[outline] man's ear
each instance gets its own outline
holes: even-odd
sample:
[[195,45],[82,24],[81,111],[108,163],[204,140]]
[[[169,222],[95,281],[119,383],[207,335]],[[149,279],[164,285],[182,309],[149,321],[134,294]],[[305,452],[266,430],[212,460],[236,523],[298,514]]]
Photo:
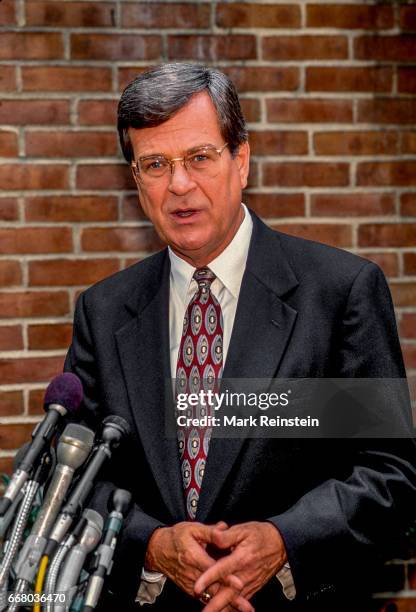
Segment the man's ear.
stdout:
[[237,164],[240,176],[240,180],[241,188],[244,189],[247,185],[247,181],[249,172],[250,152],[250,146],[247,140],[240,145],[238,150],[234,158]]

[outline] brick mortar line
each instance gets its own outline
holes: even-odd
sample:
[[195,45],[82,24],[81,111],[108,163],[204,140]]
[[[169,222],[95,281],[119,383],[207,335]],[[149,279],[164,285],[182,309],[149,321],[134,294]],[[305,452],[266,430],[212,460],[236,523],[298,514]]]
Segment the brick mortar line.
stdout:
[[21,264],[22,280],[22,284],[23,288],[28,286],[29,278],[28,266],[27,261],[25,256],[24,255],[21,259]]
[[121,90],[120,86],[120,82],[118,69],[117,65],[113,64],[114,65],[110,66],[112,83],[112,91],[116,94]]
[[[397,147],[401,149],[404,134],[416,134],[416,125],[410,123],[408,129],[404,123],[402,128],[392,127],[392,124],[387,124],[385,128],[381,128],[380,123],[372,129],[362,129],[359,124],[350,123],[345,125],[341,131],[337,125],[329,124],[327,129],[325,124],[316,124],[316,130],[298,128],[298,123],[286,124],[286,130],[265,129],[257,124],[253,124],[257,129],[251,128],[248,137],[249,142],[254,135],[266,132],[276,132],[277,134],[286,132],[302,134],[306,133],[312,136],[319,134],[334,134],[340,131],[344,134],[360,133],[365,134],[369,132],[382,135],[398,135]],[[109,125],[86,126],[80,125],[57,125],[52,131],[50,126],[32,124],[25,126],[18,126],[10,125],[0,129],[0,135],[4,133],[29,134],[36,132],[48,134],[52,133],[63,134],[92,134],[97,133],[107,135],[113,135],[118,145],[118,137],[116,129]],[[112,159],[126,163],[120,150],[118,155],[90,157],[66,157],[62,159]],[[251,158],[261,159],[273,156],[270,154],[252,154]],[[357,153],[342,156],[346,157],[359,157],[370,155]],[[0,160],[7,159],[19,159],[13,156],[9,157],[1,156]],[[35,159],[42,159],[41,155],[37,156],[26,156]],[[378,158],[381,154],[373,152],[372,156]],[[406,153],[405,155],[416,157],[416,153]],[[312,151],[313,155],[321,157],[319,153]],[[402,154],[397,150],[396,155]],[[331,156],[327,154],[328,158],[336,155]]]
[[[335,163],[340,163],[349,164],[355,173],[356,166],[361,163],[384,163],[392,162],[397,163],[416,162],[416,154],[366,154],[353,156],[331,155],[322,155],[310,153],[306,153],[303,155],[295,154],[259,156],[252,155],[252,162],[262,165],[269,163],[309,163],[313,162],[326,164]],[[124,163],[120,163],[121,159],[117,157],[103,157],[97,158],[91,157],[75,158],[52,156],[36,157],[26,156],[20,157],[0,158],[0,168],[7,165],[20,166],[48,166],[52,165],[67,166],[76,172],[79,167],[88,166],[117,165],[129,167]],[[76,173],[73,182],[69,181],[70,185],[70,192],[76,191]],[[9,191],[28,191],[23,188]],[[391,188],[395,185],[387,185],[386,188]],[[359,187],[359,185],[350,184],[354,187]]]
[[[98,132],[104,134],[112,134],[115,136],[117,136],[116,128],[111,128],[104,125],[94,126],[88,125],[84,126],[80,125],[63,125],[62,127],[58,126],[52,132],[67,133],[83,133],[81,132],[91,133]],[[28,125],[26,126],[22,126],[23,133],[42,132],[50,134],[51,132],[51,126],[39,125],[40,126],[32,125]],[[3,131],[0,127],[0,135]],[[9,129],[4,131],[10,131]]]
[[[399,196],[408,194],[413,196],[416,192],[412,186],[366,186],[360,187],[347,185],[341,186],[318,186],[314,187],[296,186],[277,186],[258,186],[250,188],[246,192],[247,195],[281,195],[306,194],[307,191],[314,195],[319,194],[328,195],[332,194],[349,195],[367,195],[371,194],[386,195],[393,195],[397,192]],[[92,192],[73,192],[69,190],[57,192],[44,192],[40,190],[14,191],[5,191],[0,198],[0,205],[2,199],[17,198],[25,198],[76,197],[94,197],[98,198],[133,197],[137,196],[134,192],[112,191],[96,190]],[[2,225],[6,224],[11,227],[19,227],[19,224],[59,224],[68,225],[83,223],[94,223],[94,221],[36,221],[30,222],[23,219],[15,221],[2,221]],[[131,220],[119,218],[106,221],[96,221],[96,223],[111,223],[115,224],[121,222],[125,223],[129,222],[136,223],[151,223],[144,220]],[[416,215],[407,215],[406,219],[412,219]],[[355,217],[355,215],[345,215],[345,217]]]
[[30,386],[31,390],[40,390],[44,389],[45,382],[31,382],[29,383],[18,383],[1,385],[0,387],[3,392],[23,391],[26,387],[27,385]]
[[[23,222],[25,218],[25,211],[24,198],[22,197],[18,197],[18,222]],[[1,203],[1,198],[0,200],[0,205]]]
[[[269,163],[289,161],[309,162],[314,161],[325,163],[333,162],[338,163],[342,162],[350,164],[365,162],[399,162],[416,161],[416,153],[396,153],[349,155],[336,154],[332,155],[326,154],[307,153],[303,154],[295,153],[289,154],[271,155],[273,154],[261,155],[251,154],[251,161],[258,163]],[[4,157],[0,158],[0,165],[36,165],[40,166],[49,165],[72,166],[76,167],[90,165],[107,165],[109,164],[128,168],[128,164],[121,157],[115,156],[102,156],[98,157],[88,156],[81,157],[47,156],[34,156],[28,155],[23,158],[17,157]],[[325,130],[312,133],[312,135],[325,133]],[[280,132],[291,132],[292,130],[285,129]],[[358,130],[360,132],[366,133],[368,130]],[[302,132],[302,130],[293,130],[295,132]],[[356,132],[357,130],[349,130],[351,132]],[[76,131],[67,133],[78,133]]]
[[[97,259],[99,254],[108,255],[108,258],[112,257],[116,259],[122,257],[130,259],[135,258],[143,258],[155,253],[157,251],[130,251],[126,252],[116,251],[89,251],[88,254],[91,255],[90,259]],[[58,286],[68,290],[74,290],[77,288],[84,288],[86,284],[66,285]],[[13,293],[17,290],[12,290],[7,287],[2,287],[0,291],[3,293]],[[41,288],[36,285],[29,287],[33,290],[37,289],[44,292],[46,287]],[[61,289],[57,289],[55,285],[52,287],[48,286],[48,290],[63,290]],[[71,250],[71,253],[67,253],[68,257],[64,259],[70,260],[70,255],[75,256]],[[41,261],[49,261],[49,256],[44,257]],[[8,255],[3,255],[2,258],[9,259]],[[23,285],[17,286],[27,288]],[[86,254],[85,250],[82,254]]]
[[26,25],[22,26],[10,24],[0,26],[0,32],[7,33],[38,34],[60,34],[64,33],[73,34],[101,34],[118,36],[122,35],[141,34],[148,36],[159,36],[164,34],[176,36],[182,35],[219,36],[255,36],[259,38],[284,35],[284,36],[299,35],[319,37],[330,36],[342,36],[355,38],[370,37],[376,36],[380,38],[398,35],[412,35],[416,28],[403,29],[397,24],[387,27],[373,29],[369,27],[365,28],[354,27],[328,26],[321,27],[304,25],[294,26],[265,26],[233,25],[225,26],[215,22],[207,25],[198,26],[194,25],[184,26],[136,25],[103,26],[79,25]]
[[77,163],[71,163],[70,170],[69,168],[68,181],[69,189],[71,193],[76,193],[76,189],[77,185],[76,186],[77,178]]
[[[323,101],[343,101],[347,102],[367,100],[377,102],[384,101],[415,101],[416,95],[409,93],[404,93],[399,96],[394,95],[390,92],[382,92],[375,97],[373,91],[326,91],[322,90],[301,92],[291,89],[280,89],[278,90],[247,90],[241,93],[240,99],[264,99],[268,100],[285,99],[296,101],[308,100]],[[71,100],[82,101],[117,101],[122,93],[108,90],[100,91],[93,91],[77,90],[69,92],[65,90],[46,91],[42,90],[29,90],[22,92],[2,92],[2,99],[17,101],[40,101],[44,100],[65,101]],[[59,126],[64,124],[50,124]],[[344,121],[348,124],[352,121]],[[259,122],[251,122],[255,125]]]
[[73,249],[74,255],[75,255],[80,258],[81,258],[82,250],[81,245],[82,231],[85,227],[77,225],[79,226],[74,227],[73,230]]
[[404,258],[403,253],[399,251],[397,254],[398,256],[398,273],[399,277],[401,276],[405,276],[404,271]]
[[[408,193],[416,194],[416,185],[392,185],[382,186],[378,185],[368,186],[319,186],[315,187],[301,186],[253,186],[244,190],[243,194],[262,193],[281,193],[290,192],[294,190],[298,192],[309,190],[313,192],[321,190],[325,193],[331,193],[337,191],[360,194],[376,192],[381,194],[385,192],[391,195],[395,194],[396,192],[400,195]],[[103,191],[107,197],[128,197],[137,196],[136,190],[118,190],[110,189],[106,190],[78,189],[76,195],[82,197],[96,197],[103,198]],[[69,189],[51,190],[34,189],[30,190],[19,190],[21,193],[19,197],[24,198],[40,197],[74,196],[73,192]],[[0,194],[0,200],[12,197],[16,197],[16,190],[2,190]],[[68,221],[65,223],[78,223],[76,222]]]
[[305,29],[307,28],[307,16],[306,3],[302,2],[297,4],[299,6],[300,10],[300,29],[304,30]]
[[[192,60],[199,64],[214,64],[219,67],[230,68],[268,67],[277,69],[287,67],[301,66],[324,67],[381,68],[404,67],[414,67],[414,61],[382,59],[378,60],[344,57],[346,58],[312,58],[298,59],[276,59],[272,60],[256,58],[238,58],[234,59],[220,58],[216,60]],[[26,58],[10,59],[4,58],[0,59],[1,65],[28,67],[68,66],[78,68],[109,67],[115,66],[117,68],[140,67],[159,64],[158,59],[109,59],[87,58],[83,59],[73,58]],[[192,58],[179,60],[185,62]]]
[[[136,257],[138,252],[116,252],[117,257],[107,256],[107,251],[91,252],[87,257],[84,250],[79,256],[72,254],[48,254],[44,257],[41,255],[25,255],[29,263],[44,262],[53,261],[84,262],[99,260],[107,261],[108,260],[121,262]],[[416,246],[399,247],[389,246],[364,246],[360,245],[355,247],[341,247],[343,250],[352,251],[358,254],[366,253],[379,254],[411,254],[415,252]],[[23,289],[38,290],[44,291],[44,287],[48,287],[51,291],[62,290],[74,290],[88,286],[84,283],[73,285],[41,285],[35,284],[24,283],[16,285],[8,285],[0,288],[0,293],[14,293]],[[287,219],[282,217],[269,220],[271,225],[320,225],[321,223],[309,224],[309,220],[302,217]],[[21,258],[15,255],[1,254],[0,261],[8,261],[21,262]],[[416,274],[402,274],[391,278],[402,278],[406,280],[416,279]],[[349,223],[342,222],[334,224],[326,220],[321,224],[326,224],[348,226]],[[147,253],[140,252],[140,256],[147,256],[155,252]],[[368,224],[367,220],[364,224]]]
[[30,350],[29,341],[29,334],[27,321],[25,321],[22,326],[22,331],[23,347],[23,351],[26,352]]
[[21,27],[25,27],[26,23],[25,14],[25,10],[26,6],[24,0],[18,0],[15,4],[16,12],[16,18],[19,26]]
[[65,323],[72,323],[72,320],[69,315],[65,318],[51,317],[52,316],[42,318],[38,317],[32,317],[34,318],[27,317],[23,318],[23,317],[18,318],[18,317],[9,320],[3,319],[5,318],[0,319],[0,331],[1,327],[5,327],[22,324],[33,325],[61,325]]
[[[126,257],[126,252],[116,251],[118,257],[115,258],[110,256],[109,257],[98,254],[94,257],[93,252],[88,252],[88,256],[85,251],[79,254],[74,254],[73,251],[63,253],[38,253],[40,254],[32,253],[12,254],[2,253],[0,256],[0,260],[21,262],[23,257],[27,259],[29,263],[40,261],[47,261],[59,259],[64,259],[68,261],[88,261],[92,259],[96,260],[121,259]],[[78,285],[71,285],[72,288]],[[22,285],[14,285],[18,287]],[[1,288],[0,291],[5,289]]]
[[[61,221],[11,222],[2,222],[1,229],[47,229],[60,228],[81,229],[103,229],[107,228],[112,229],[135,229],[139,230],[153,227],[150,222],[138,220],[116,220],[112,221],[81,221],[77,222]],[[396,225],[416,224],[416,218],[411,216],[407,217],[397,216],[393,214],[371,214],[361,215],[347,214],[343,215],[315,214],[310,219],[312,223],[323,221],[331,222],[335,221],[342,222],[352,222],[385,224]],[[304,218],[303,215],[288,215],[282,216],[260,216],[266,223],[270,223],[276,219],[293,220],[295,223]],[[17,257],[20,255],[38,256],[59,255],[59,250],[55,253],[48,251],[41,253],[28,251],[21,253],[9,253]],[[73,251],[63,251],[61,255],[70,255]],[[270,195],[285,195],[272,192],[274,193]],[[330,191],[323,195],[331,195]],[[7,255],[7,253],[0,253],[0,255]],[[332,190],[338,195],[338,191]],[[384,195],[383,191],[378,195]],[[122,251],[116,251],[118,254]]]
[[[217,7],[218,3],[214,0],[213,0],[209,3],[210,5],[210,12],[209,19],[210,27],[211,31],[215,32],[216,22]],[[202,1],[198,4],[203,5]]]
[[25,388],[23,391],[23,413],[24,417],[27,417],[29,414],[29,392],[28,388]]
[[24,93],[23,90],[23,81],[22,70],[20,65],[16,65],[15,75],[16,79],[16,89],[19,94]]
[[42,418],[42,414],[36,415],[26,415],[16,415],[8,417],[6,416],[0,417],[0,425],[11,425],[16,424],[31,423],[35,424]]
[[0,350],[0,359],[12,359],[17,360],[21,358],[25,358],[29,357],[35,359],[41,357],[49,358],[50,357],[60,357],[66,354],[68,348],[64,348],[60,349],[23,349],[6,351]]

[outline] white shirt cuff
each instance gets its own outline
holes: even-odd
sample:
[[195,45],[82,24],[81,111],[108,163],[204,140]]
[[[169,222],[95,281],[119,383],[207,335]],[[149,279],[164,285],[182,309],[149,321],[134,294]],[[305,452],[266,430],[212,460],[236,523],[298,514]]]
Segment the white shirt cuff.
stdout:
[[148,604],[153,604],[162,591],[167,578],[164,574],[157,572],[153,572],[142,569],[141,580],[135,601],[141,605]]
[[276,577],[282,585],[284,595],[287,599],[292,600],[296,597],[296,589],[294,583],[293,576],[290,567],[289,563],[285,563],[283,567],[279,571],[276,575]]

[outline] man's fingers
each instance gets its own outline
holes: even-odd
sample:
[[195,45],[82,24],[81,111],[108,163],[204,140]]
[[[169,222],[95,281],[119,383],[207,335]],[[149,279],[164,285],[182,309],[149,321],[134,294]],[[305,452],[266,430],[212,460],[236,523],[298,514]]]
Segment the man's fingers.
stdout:
[[215,560],[207,553],[204,547],[195,543],[191,543],[185,554],[188,556],[188,559],[185,558],[184,561],[198,569],[199,571],[204,572],[206,569],[211,567],[215,564]]
[[250,604],[250,602],[242,596],[238,596],[233,600],[232,605],[231,603],[233,609],[237,610],[240,612],[255,612],[255,611],[254,607]]
[[238,577],[231,575],[224,580],[226,586],[221,587],[208,603],[204,609],[204,612],[218,612],[231,609],[241,612],[254,612],[254,609],[248,600],[247,600],[239,594],[243,586],[242,582]]
[[234,573],[239,564],[237,555],[231,554],[219,560],[205,571],[198,579],[195,584],[195,593],[199,596],[212,584],[216,582],[220,582],[224,583],[227,577]]
[[224,549],[230,548],[236,545],[238,541],[237,532],[232,527],[226,530],[217,529],[216,526],[212,533],[211,543],[219,548]]

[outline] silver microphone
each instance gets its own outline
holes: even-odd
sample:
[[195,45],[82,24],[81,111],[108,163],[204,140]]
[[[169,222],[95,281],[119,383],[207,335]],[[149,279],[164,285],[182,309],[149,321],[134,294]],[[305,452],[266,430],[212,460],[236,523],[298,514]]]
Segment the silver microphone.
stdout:
[[32,581],[35,576],[47,543],[47,538],[62,504],[75,472],[86,460],[93,446],[94,434],[89,428],[76,424],[69,424],[65,429],[59,441],[57,449],[57,458],[58,464],[44,500],[39,514],[29,536],[26,541],[19,556],[16,567],[16,573],[19,579]]

